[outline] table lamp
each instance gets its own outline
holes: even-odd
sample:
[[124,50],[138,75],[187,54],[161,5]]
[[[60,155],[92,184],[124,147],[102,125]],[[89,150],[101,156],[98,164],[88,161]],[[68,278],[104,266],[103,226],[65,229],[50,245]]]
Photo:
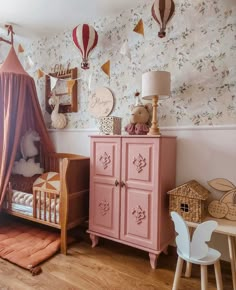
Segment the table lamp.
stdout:
[[149,130],[148,135],[160,135],[160,131],[158,126],[157,111],[158,103],[158,99],[165,99],[169,97],[170,93],[170,73],[165,71],[149,71],[151,72],[147,72],[142,75],[142,98],[146,100],[152,100],[153,113],[152,114],[152,125]]

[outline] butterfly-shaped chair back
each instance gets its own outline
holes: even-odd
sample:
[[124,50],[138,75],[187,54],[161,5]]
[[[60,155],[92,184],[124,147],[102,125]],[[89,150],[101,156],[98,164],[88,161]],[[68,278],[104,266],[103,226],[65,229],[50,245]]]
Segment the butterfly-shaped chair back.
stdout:
[[182,217],[176,212],[171,211],[171,216],[175,226],[175,230],[178,235],[176,237],[176,242],[178,250],[181,254],[187,258],[201,259],[207,256],[208,250],[208,245],[205,243],[210,241],[212,233],[217,227],[217,221],[207,221],[202,223],[198,225],[194,232],[191,241],[188,227],[186,223]]

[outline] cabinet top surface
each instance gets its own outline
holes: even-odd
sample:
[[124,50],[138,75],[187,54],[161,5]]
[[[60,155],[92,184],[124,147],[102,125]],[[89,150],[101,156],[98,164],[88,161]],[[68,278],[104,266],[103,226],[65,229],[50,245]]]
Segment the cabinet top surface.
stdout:
[[164,135],[102,135],[96,134],[98,135],[91,135],[88,137],[97,138],[146,138],[144,139],[149,138],[160,138],[158,139],[165,138],[177,138],[176,136]]

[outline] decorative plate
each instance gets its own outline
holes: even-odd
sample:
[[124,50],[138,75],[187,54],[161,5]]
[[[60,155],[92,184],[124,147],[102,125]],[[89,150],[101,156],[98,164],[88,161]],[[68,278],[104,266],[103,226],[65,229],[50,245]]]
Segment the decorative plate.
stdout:
[[113,108],[114,103],[114,99],[112,93],[108,88],[102,87],[101,88],[97,88],[95,92],[89,97],[89,102],[88,109],[91,115],[92,115],[97,118],[104,117],[108,116],[111,112]]

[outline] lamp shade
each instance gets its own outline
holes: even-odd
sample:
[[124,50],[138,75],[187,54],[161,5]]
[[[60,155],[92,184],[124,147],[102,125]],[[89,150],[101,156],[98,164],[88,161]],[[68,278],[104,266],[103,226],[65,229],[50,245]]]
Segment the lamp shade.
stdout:
[[160,100],[161,99],[164,99],[169,97],[170,93],[170,72],[164,71],[149,71],[151,72],[147,72],[142,75],[142,98],[147,100],[152,99],[153,96],[158,96]]

